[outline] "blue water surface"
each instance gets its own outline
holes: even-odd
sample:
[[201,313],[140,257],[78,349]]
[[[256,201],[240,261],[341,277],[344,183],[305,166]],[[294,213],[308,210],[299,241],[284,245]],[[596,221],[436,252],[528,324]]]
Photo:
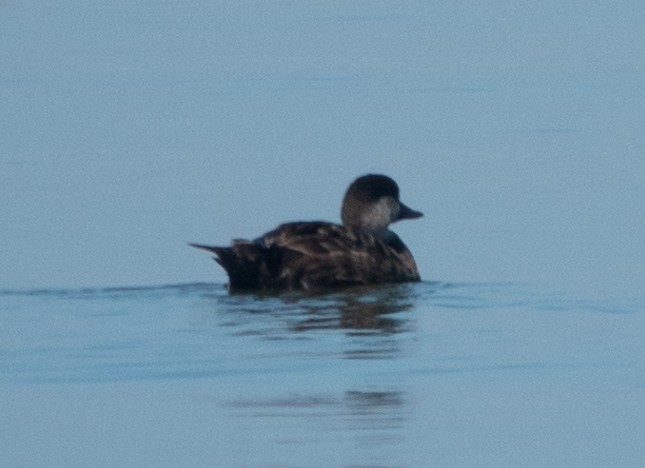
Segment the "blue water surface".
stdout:
[[[348,467],[503,466],[643,466],[645,431],[644,307],[645,171],[645,4],[638,2],[539,1],[236,1],[75,0],[63,1],[0,1],[0,466],[48,467],[127,466],[344,466]],[[312,296],[227,295],[224,272],[186,242],[225,244],[233,238],[253,238],[287,220],[338,220],[343,192],[355,177],[368,172],[387,173],[399,182],[403,201],[426,216],[392,227],[412,250],[425,282]]]
[[0,11],[0,288],[86,287],[226,281],[198,252],[187,252],[185,242],[226,243],[233,238],[254,238],[287,220],[338,220],[342,194],[354,177],[369,172],[387,173],[400,183],[404,201],[427,217],[395,227],[414,253],[424,278],[447,281],[554,281],[624,293],[641,289],[645,273],[644,134],[645,70],[645,6],[629,0],[616,5],[583,1],[500,2],[354,1],[171,1],[3,2]]
[[0,298],[0,385],[1,399],[0,448],[5,466],[601,466],[638,466],[644,457],[645,416],[644,301],[636,299],[590,300],[519,283],[425,283],[353,289],[315,296],[292,293],[277,296],[229,295],[222,285],[190,284],[135,288],[2,291]]

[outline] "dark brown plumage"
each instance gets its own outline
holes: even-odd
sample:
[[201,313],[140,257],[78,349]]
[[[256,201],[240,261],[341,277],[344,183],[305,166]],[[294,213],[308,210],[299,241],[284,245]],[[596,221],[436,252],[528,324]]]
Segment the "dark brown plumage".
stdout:
[[419,281],[420,277],[413,256],[397,235],[387,229],[389,224],[400,219],[417,218],[423,215],[400,203],[398,186],[390,177],[379,175],[368,175],[359,178],[351,184],[344,198],[342,212],[343,225],[324,222],[297,222],[283,224],[253,241],[237,240],[229,248],[194,244],[189,245],[214,253],[216,261],[228,272],[230,290],[314,290],[340,287],[353,285]]

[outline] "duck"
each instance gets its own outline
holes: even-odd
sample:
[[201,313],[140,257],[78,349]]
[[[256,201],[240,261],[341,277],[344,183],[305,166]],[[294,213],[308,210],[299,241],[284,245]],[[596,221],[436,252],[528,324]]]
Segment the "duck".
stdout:
[[230,291],[292,291],[296,290],[315,291],[362,285],[411,282],[420,282],[420,276],[414,257],[399,236],[388,228],[391,224],[400,220],[421,218],[424,214],[411,208],[401,202],[399,186],[392,178],[381,174],[366,174],[355,179],[349,186],[343,198],[341,210],[341,224],[322,221],[305,221],[285,223],[253,240],[235,238],[230,246],[214,246],[189,242],[192,247],[210,252],[217,263],[226,271],[229,280],[228,287]]

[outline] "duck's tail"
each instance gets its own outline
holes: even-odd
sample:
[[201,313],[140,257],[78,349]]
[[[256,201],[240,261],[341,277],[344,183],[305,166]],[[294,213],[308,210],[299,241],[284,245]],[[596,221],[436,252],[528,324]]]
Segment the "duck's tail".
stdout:
[[237,243],[229,247],[210,246],[201,244],[189,243],[190,246],[213,253],[215,261],[223,267],[227,273],[229,278],[229,288],[232,290],[248,290],[261,289],[269,276],[267,261],[267,250],[252,242]]

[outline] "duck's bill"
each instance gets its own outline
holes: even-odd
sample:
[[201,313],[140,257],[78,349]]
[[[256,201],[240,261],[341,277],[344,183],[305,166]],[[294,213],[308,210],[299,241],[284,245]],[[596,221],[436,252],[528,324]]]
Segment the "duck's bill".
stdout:
[[414,219],[419,218],[423,216],[423,213],[412,209],[402,203],[400,203],[400,209],[398,218],[399,220],[404,219]]

